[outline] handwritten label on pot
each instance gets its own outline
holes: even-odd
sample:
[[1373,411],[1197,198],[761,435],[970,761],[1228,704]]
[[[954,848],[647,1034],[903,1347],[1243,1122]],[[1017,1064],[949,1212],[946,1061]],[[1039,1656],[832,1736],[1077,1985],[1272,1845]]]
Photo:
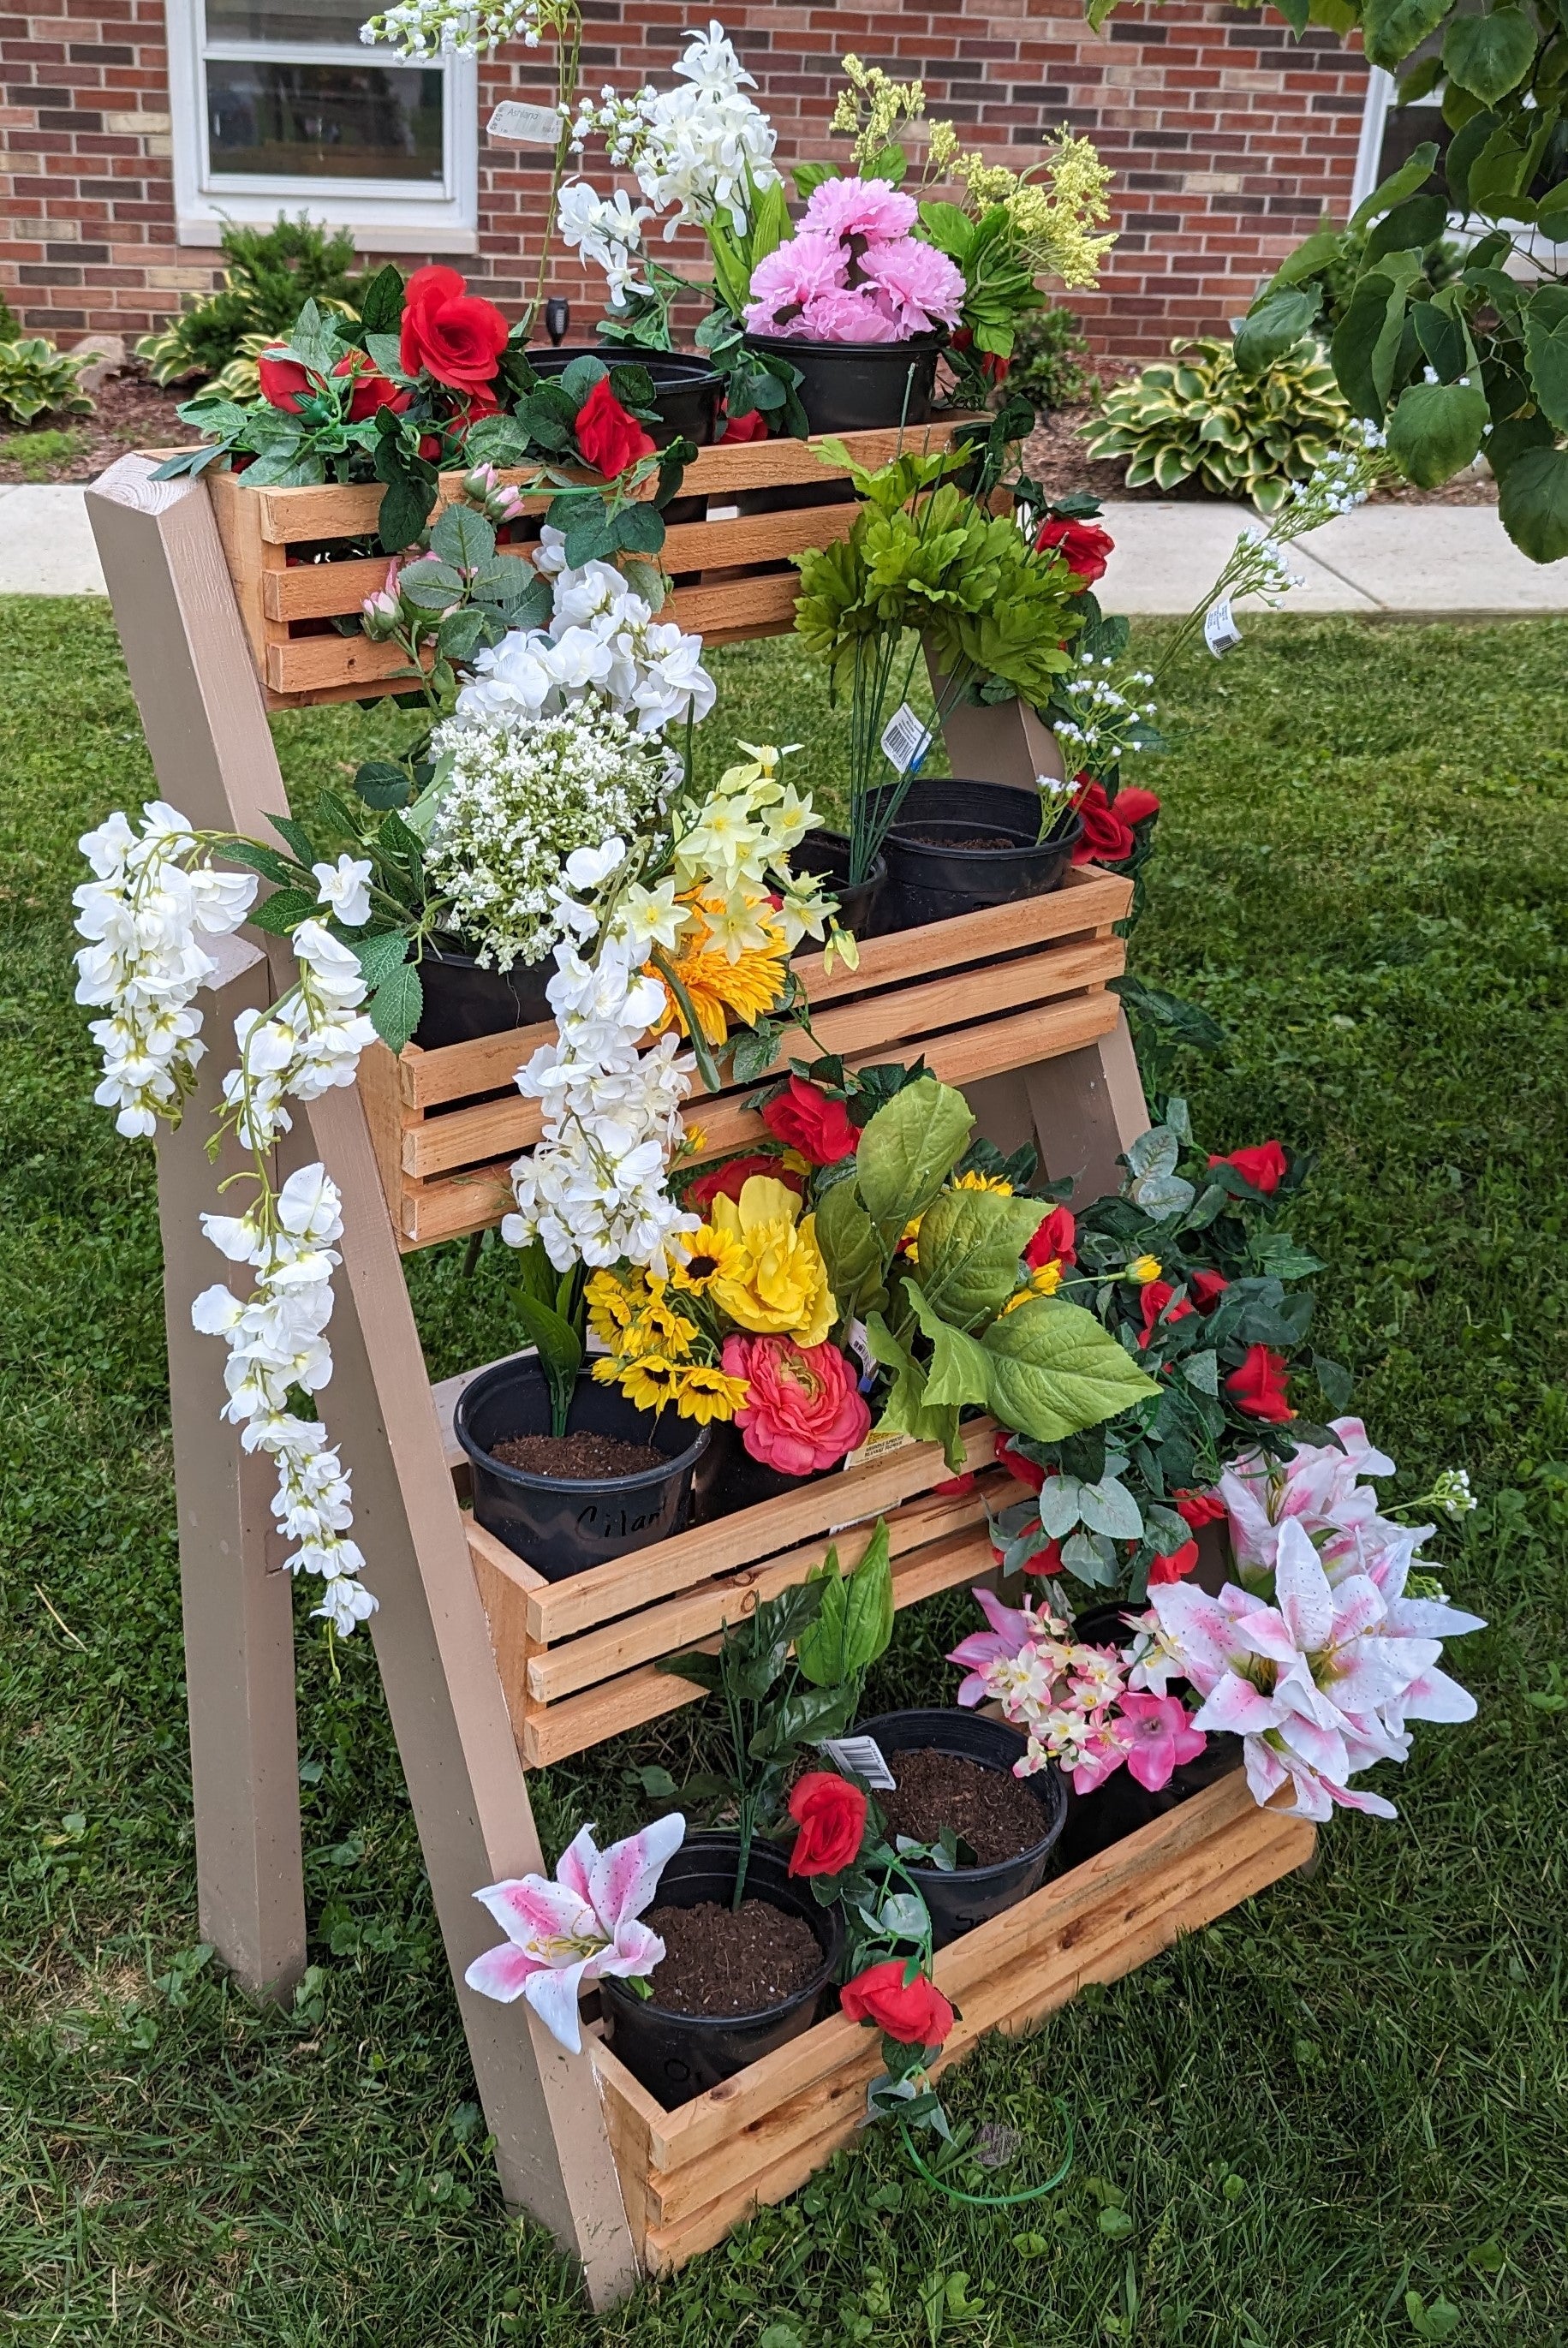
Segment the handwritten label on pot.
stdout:
[[559,142],[562,129],[562,118],[556,108],[518,101],[505,101],[496,105],[487,125],[488,137],[501,143],[544,146],[553,149]]
[[875,1740],[869,1736],[851,1736],[826,1740],[818,1746],[841,1772],[855,1776],[876,1790],[892,1790],[896,1783]]
[[909,705],[904,702],[889,722],[881,737],[881,747],[898,774],[918,773],[933,737],[931,730],[925,727]]
[[1205,641],[1212,654],[1218,657],[1238,647],[1243,640],[1233,618],[1230,599],[1227,595],[1216,601],[1206,613],[1203,624]]

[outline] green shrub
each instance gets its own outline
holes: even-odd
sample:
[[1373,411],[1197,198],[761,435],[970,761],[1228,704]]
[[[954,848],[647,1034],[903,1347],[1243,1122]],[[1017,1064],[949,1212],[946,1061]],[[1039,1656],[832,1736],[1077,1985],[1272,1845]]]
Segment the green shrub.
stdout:
[[1293,480],[1306,479],[1342,437],[1351,414],[1320,345],[1307,337],[1252,377],[1238,366],[1232,344],[1219,337],[1173,344],[1172,359],[1113,387],[1099,417],[1085,430],[1088,453],[1095,458],[1127,458],[1127,487],[1151,485],[1168,491],[1195,475],[1209,493],[1224,498],[1251,498],[1265,514],[1284,504]]
[[1037,312],[1024,314],[1016,324],[1013,366],[1001,396],[1025,397],[1042,414],[1071,405],[1091,396],[1097,386],[1096,378],[1085,373],[1078,363],[1089,348],[1076,314],[1062,306],[1049,304]]
[[20,323],[11,309],[4,293],[0,291],[0,344],[19,339],[21,333]]
[[44,337],[15,339],[0,343],[0,419],[26,427],[42,413],[81,415],[92,412],[95,402],[77,387],[77,376],[89,355],[63,354]]
[[296,221],[282,214],[270,229],[228,224],[223,231],[224,284],[218,293],[187,308],[159,333],[143,337],[136,347],[160,386],[199,377],[213,379],[231,398],[254,398],[259,387],[255,359],[262,349],[288,335],[306,300],[351,314],[356,308],[357,283],[350,276],[355,243],[346,231],[328,235],[302,213]]

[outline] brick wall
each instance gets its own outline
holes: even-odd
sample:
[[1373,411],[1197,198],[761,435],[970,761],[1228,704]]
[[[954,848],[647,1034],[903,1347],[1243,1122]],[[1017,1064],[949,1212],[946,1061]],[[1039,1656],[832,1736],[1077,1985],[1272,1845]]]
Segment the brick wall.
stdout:
[[[1098,350],[1113,360],[1155,356],[1176,334],[1222,330],[1271,266],[1330,207],[1343,215],[1354,170],[1365,81],[1364,62],[1326,30],[1295,44],[1277,18],[1209,0],[1120,12],[1098,37],[1086,31],[1077,0],[961,0],[943,11],[903,6],[868,13],[748,0],[723,15],[779,130],[781,158],[825,151],[839,53],[850,46],[902,77],[923,77],[932,112],[948,116],[996,160],[1016,164],[1059,122],[1094,138],[1115,173],[1113,221],[1120,239],[1098,294],[1076,297]],[[0,0],[0,286],[26,326],[70,340],[94,328],[141,334],[218,278],[211,252],[175,245],[163,0],[59,0],[50,12],[7,12]],[[474,283],[514,308],[531,289],[547,177],[536,155],[480,143],[480,252],[464,264]],[[584,0],[586,87],[665,76],[686,25],[709,12],[657,0]],[[499,97],[544,97],[536,61],[521,50],[482,69],[480,120]],[[557,263],[552,287],[593,304],[597,290]]]

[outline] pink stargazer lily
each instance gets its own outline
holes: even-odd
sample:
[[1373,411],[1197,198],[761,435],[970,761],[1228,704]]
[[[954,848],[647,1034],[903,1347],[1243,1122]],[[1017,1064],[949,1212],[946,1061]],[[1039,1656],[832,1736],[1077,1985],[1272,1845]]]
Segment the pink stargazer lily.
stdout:
[[986,1701],[992,1691],[985,1673],[986,1664],[1016,1657],[1030,1641],[1036,1619],[1029,1609],[1008,1609],[990,1589],[978,1584],[971,1593],[993,1627],[989,1632],[973,1632],[947,1654],[946,1661],[965,1667],[966,1674],[957,1692],[957,1703],[968,1708]]
[[506,1933],[508,1941],[476,1958],[464,1975],[469,1987],[506,2003],[523,1996],[556,2039],[572,2053],[581,2052],[578,1999],[583,1984],[606,1974],[640,1979],[665,1955],[664,1941],[638,1920],[654,1897],[664,1868],[684,1839],[686,1821],[674,1813],[600,1853],[591,1826],[585,1826],[560,1859],[554,1882],[534,1873],[482,1889],[475,1893]]

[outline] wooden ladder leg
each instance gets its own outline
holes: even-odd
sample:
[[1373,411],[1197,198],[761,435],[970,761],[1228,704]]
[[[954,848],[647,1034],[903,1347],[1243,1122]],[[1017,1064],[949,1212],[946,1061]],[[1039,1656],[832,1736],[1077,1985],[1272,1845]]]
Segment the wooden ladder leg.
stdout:
[[274,1476],[265,1457],[244,1453],[236,1429],[221,1422],[222,1348],[191,1324],[191,1300],[223,1278],[224,1262],[203,1240],[198,1216],[215,1205],[218,1183],[245,1161],[232,1140],[215,1167],[204,1149],[228,1060],[221,1046],[240,1010],[264,1008],[272,991],[264,955],[238,938],[212,942],[220,973],[199,999],[211,1046],[180,1128],[159,1137],[159,1179],[196,1841],[199,1929],[252,1997],[286,1998],[305,1968],[305,1930],[299,1805],[291,1584],[269,1507]]
[[[541,1868],[542,1853],[473,1572],[363,1101],[356,1086],[306,1105],[295,1122],[340,1188],[345,1225],[332,1329],[335,1372],[320,1400],[329,1432],[354,1479],[356,1536],[369,1563],[365,1581],[381,1603],[370,1627],[477,2079],[507,2199],[530,2209],[581,2262],[593,2302],[607,2306],[636,2280],[636,2261],[591,2062],[562,2050],[521,2004],[504,2008],[465,1989],[462,1972],[497,1931],[471,1894],[486,1883]],[[147,459],[124,458],[95,485],[88,502],[160,789],[199,826],[266,835],[266,815],[287,810],[282,778],[206,492],[199,482],[150,483]],[[215,1415],[222,1396],[216,1345],[199,1339],[207,1351],[203,1407]],[[238,1785],[230,1830],[253,1837],[253,1787]],[[191,1224],[168,1230],[169,1250],[203,1251],[191,1203]],[[192,1158],[200,1153],[201,1121],[188,1113]],[[208,1816],[204,1833],[222,1837],[226,1821]],[[215,1031],[212,1060],[228,1063]]]

